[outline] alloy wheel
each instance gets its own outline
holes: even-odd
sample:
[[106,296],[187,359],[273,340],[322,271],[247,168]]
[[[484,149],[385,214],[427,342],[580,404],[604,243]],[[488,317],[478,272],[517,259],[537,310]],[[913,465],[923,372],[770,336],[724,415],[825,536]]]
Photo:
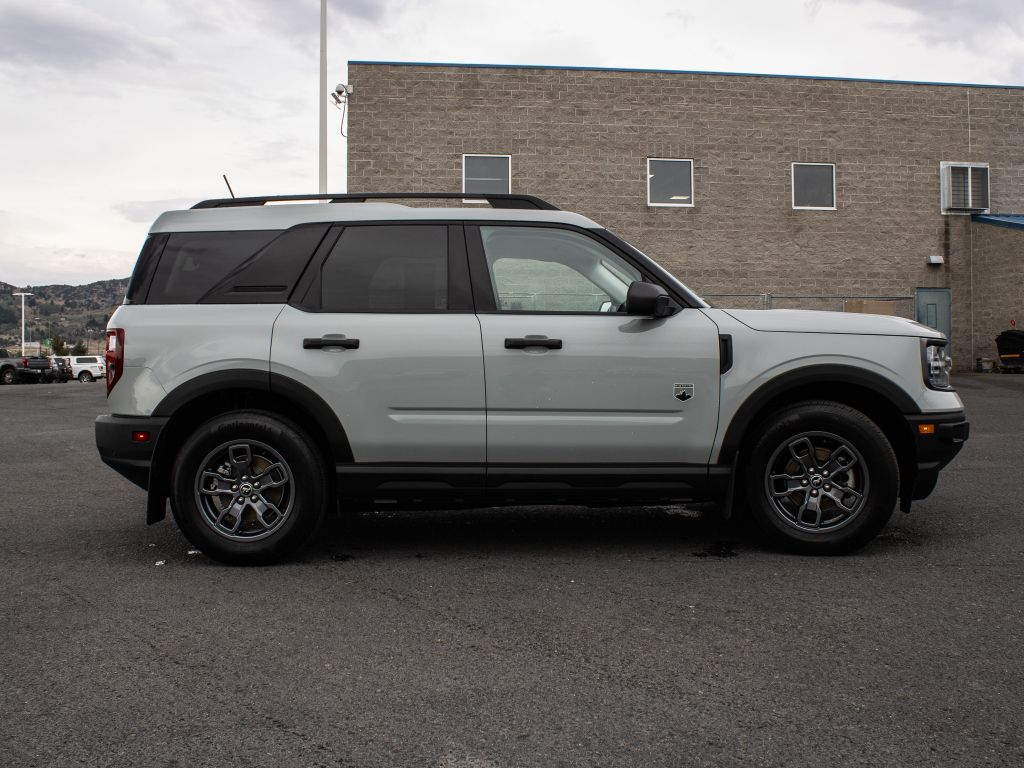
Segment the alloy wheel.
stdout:
[[802,433],[789,438],[776,449],[768,462],[764,480],[765,491],[773,511],[788,525],[807,533],[827,533],[843,527],[855,520],[866,505],[869,489],[869,476],[863,456],[850,442],[834,433],[816,431]]
[[294,483],[292,471],[278,452],[262,442],[238,440],[224,443],[209,453],[200,465],[195,477],[195,499],[204,522],[220,536],[233,541],[251,542],[266,538],[280,529],[289,517],[294,501]]

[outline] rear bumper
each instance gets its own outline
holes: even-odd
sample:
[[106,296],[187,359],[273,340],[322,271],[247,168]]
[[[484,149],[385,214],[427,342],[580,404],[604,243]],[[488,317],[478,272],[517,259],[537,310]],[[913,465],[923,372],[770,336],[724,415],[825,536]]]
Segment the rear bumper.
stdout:
[[[96,418],[95,431],[97,448],[103,462],[143,489],[148,489],[150,469],[155,446],[160,433],[168,419],[157,417],[139,417],[104,415]],[[148,440],[136,440],[134,436],[145,431],[149,436]]]
[[[955,457],[969,437],[969,424],[966,420],[964,410],[949,412],[906,416],[914,450],[915,471],[912,482],[908,483],[901,494],[902,507],[908,510],[910,501],[926,498],[934,489],[940,471]],[[935,430],[922,432],[921,425],[932,425]]]

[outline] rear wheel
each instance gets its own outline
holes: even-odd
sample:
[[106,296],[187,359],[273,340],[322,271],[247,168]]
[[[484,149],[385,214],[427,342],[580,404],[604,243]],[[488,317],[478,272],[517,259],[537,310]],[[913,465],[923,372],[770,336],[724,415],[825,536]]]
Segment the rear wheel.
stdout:
[[182,446],[172,474],[172,509],[177,523],[190,542],[212,558],[232,564],[263,564],[283,559],[306,541],[326,510],[330,487],[326,467],[313,442],[295,423],[265,412],[231,412],[203,424]]
[[94,381],[93,375],[88,371],[83,371],[78,375],[78,380],[83,383],[90,383]]
[[836,402],[816,401],[794,404],[771,415],[761,423],[745,467],[745,483],[752,513],[759,526],[776,542],[789,550],[811,554],[836,554],[855,550],[871,540],[886,524],[894,510],[899,490],[899,470],[892,447],[878,426],[859,411]]

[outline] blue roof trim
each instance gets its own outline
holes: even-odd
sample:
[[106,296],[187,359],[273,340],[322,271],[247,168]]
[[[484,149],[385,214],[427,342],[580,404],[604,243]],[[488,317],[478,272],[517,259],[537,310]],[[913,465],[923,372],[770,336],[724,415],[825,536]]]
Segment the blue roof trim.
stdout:
[[1010,228],[1024,230],[1024,214],[976,214],[972,216],[972,220],[981,223]]
[[851,82],[950,87],[1024,90],[1024,85],[1011,85],[941,82],[833,76],[803,75],[686,70],[601,67],[528,65],[524,64],[489,64],[445,62],[374,61],[366,60],[349,60],[348,65],[369,65],[423,67],[447,67],[501,69],[519,69],[637,73],[698,75],[784,79]]

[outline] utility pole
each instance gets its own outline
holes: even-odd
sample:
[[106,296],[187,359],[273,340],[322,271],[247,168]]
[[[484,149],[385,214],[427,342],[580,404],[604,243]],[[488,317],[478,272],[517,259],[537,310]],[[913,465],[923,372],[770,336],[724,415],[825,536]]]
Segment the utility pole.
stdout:
[[326,32],[327,0],[320,0],[320,44],[319,97],[319,194],[327,194],[327,97]]
[[23,358],[26,354],[25,341],[25,297],[35,295],[31,293],[21,292],[17,292],[12,294],[12,295],[21,297],[21,348]]

